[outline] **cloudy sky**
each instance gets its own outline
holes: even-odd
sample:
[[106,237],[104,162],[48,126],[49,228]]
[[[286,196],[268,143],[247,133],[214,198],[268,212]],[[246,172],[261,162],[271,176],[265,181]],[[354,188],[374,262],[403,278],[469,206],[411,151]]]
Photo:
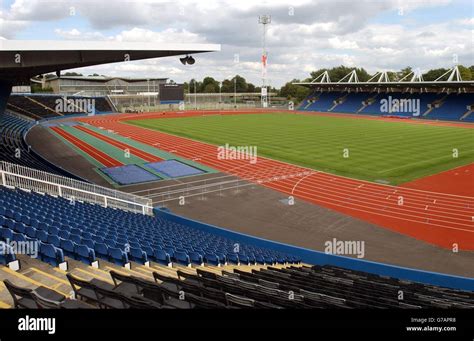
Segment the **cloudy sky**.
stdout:
[[217,1],[199,0],[168,1],[152,0],[137,1],[133,0],[0,0],[0,37],[5,39],[36,40],[42,39],[65,40],[96,40],[199,43],[216,43],[222,45],[222,52],[196,56],[197,62],[192,66],[182,66],[177,57],[105,65],[75,70],[86,74],[95,73],[132,77],[168,77],[178,82],[210,75],[220,80],[239,74],[256,84],[261,84],[261,63],[262,27],[258,25],[258,15],[269,14],[273,17],[267,35],[268,57],[268,77],[271,85],[277,87],[294,78],[305,78],[315,69],[340,65],[361,66],[372,72],[379,70],[397,70],[408,65],[423,70],[438,67],[450,67],[457,61],[465,66],[474,64],[474,7],[472,0],[317,0],[221,0]]

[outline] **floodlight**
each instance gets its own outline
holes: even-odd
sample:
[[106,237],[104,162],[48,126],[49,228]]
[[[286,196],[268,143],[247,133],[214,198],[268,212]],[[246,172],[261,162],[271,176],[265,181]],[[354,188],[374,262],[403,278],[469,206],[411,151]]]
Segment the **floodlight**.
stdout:
[[190,56],[185,56],[187,57],[180,58],[180,62],[184,65],[188,64],[189,65],[193,65],[195,63],[195,59],[194,58]]

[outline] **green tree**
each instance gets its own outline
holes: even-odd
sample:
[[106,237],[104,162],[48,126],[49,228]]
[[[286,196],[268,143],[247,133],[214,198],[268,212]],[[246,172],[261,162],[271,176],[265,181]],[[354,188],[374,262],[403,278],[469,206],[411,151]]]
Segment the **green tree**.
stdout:
[[460,65],[458,67],[462,80],[466,81],[470,81],[473,80],[473,73],[472,73],[470,68]]
[[297,83],[301,81],[297,79],[293,79],[293,80],[287,83],[281,87],[279,94],[279,96],[287,98],[288,100],[292,100],[298,102],[302,101],[303,99],[309,95],[310,91],[310,89],[306,87],[298,85],[293,84],[293,83]]
[[229,80],[227,79],[222,82],[222,92],[227,93],[233,93],[235,88],[238,93],[248,92],[248,85],[244,77],[237,75],[231,79]]
[[[412,68],[408,66],[400,70],[399,72],[395,73],[394,78],[390,78],[393,80],[398,81],[412,72]],[[403,81],[409,81],[408,77]]]
[[434,81],[448,71],[448,69],[443,68],[439,68],[437,69],[433,69],[423,74],[423,79],[426,81]]
[[219,92],[219,84],[214,78],[210,77],[205,77],[201,83],[199,88],[199,92],[208,93],[215,93]]
[[[332,82],[336,82],[340,80],[348,74],[354,70],[354,68],[342,65],[340,66],[329,69],[325,68],[314,71],[310,73],[310,79],[304,81],[310,81],[321,75],[323,72],[328,71],[329,76]],[[358,77],[359,81],[364,82],[368,80],[372,76],[363,68],[355,68]]]

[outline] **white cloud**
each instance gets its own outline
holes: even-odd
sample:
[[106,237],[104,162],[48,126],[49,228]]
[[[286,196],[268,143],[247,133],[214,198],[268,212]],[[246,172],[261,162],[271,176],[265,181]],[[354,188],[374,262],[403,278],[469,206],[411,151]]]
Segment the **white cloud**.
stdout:
[[329,42],[331,47],[335,49],[358,49],[359,47],[357,43],[358,42],[347,40],[343,40],[337,36],[329,39],[328,40]]
[[[83,72],[142,77],[163,77],[170,76],[179,81],[211,75],[221,79],[237,73],[258,84],[261,77],[260,65],[262,28],[257,22],[258,14],[270,13],[273,19],[268,31],[269,70],[268,75],[273,85],[279,85],[294,78],[306,78],[313,69],[340,65],[361,66],[372,72],[381,69],[395,70],[409,65],[423,69],[451,66],[453,53],[457,55],[461,63],[470,65],[474,63],[471,45],[473,18],[438,20],[434,22],[413,20],[409,15],[417,9],[447,5],[450,0],[361,0],[357,2],[325,0],[271,0],[266,1],[242,0],[199,1],[195,0],[164,1],[158,0],[128,1],[56,0],[45,6],[41,0],[17,0],[8,8],[2,8],[0,15],[0,37],[13,38],[25,28],[60,19],[53,32],[61,39],[136,41],[143,41],[159,43],[175,42],[196,43],[222,43],[222,52],[196,55],[197,63],[192,66],[182,66],[176,57],[145,61],[112,64],[87,68]],[[381,14],[385,16],[392,14],[397,24],[373,20]],[[239,54],[240,63],[234,63],[234,54]],[[401,9],[405,18],[401,21],[397,12]],[[67,28],[61,27],[60,23],[69,22]],[[76,14],[71,17],[71,6]]]

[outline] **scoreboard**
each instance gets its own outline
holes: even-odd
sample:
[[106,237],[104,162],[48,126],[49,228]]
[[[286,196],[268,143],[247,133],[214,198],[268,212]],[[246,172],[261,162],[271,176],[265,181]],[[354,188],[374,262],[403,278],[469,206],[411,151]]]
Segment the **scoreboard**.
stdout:
[[160,84],[159,89],[160,103],[164,104],[173,103],[178,103],[184,101],[184,85],[182,84]]

